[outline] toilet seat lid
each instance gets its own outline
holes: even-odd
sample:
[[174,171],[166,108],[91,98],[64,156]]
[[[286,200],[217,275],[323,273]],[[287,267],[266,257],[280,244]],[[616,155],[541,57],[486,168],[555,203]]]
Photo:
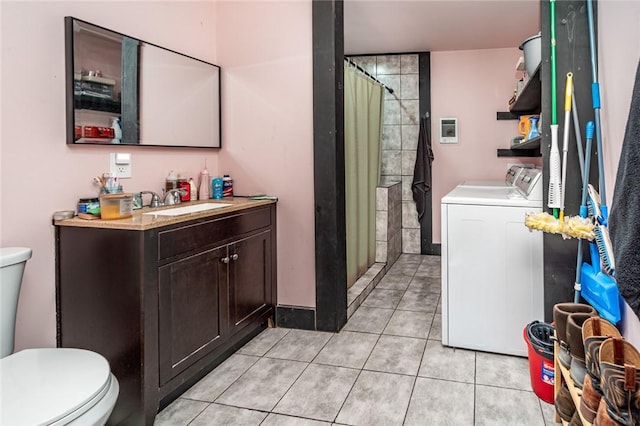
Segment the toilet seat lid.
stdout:
[[0,359],[0,424],[15,425],[49,425],[77,411],[81,414],[95,403],[107,389],[110,379],[110,368],[106,359],[97,353],[81,349],[59,348],[48,348],[44,349],[27,349]]

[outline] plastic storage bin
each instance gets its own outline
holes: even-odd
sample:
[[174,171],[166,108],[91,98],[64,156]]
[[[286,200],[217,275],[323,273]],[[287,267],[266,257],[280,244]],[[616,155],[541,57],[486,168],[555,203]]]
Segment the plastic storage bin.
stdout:
[[120,219],[132,217],[133,203],[133,193],[115,193],[113,194],[101,194],[99,198],[100,202],[101,219],[109,220],[116,219]]

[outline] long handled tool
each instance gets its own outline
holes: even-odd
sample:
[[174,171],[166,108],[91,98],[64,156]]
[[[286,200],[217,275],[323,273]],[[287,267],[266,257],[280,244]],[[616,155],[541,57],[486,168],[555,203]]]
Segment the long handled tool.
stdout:
[[[582,176],[582,193],[581,204],[579,212],[581,218],[587,218],[587,199],[590,163],[592,141],[594,130],[594,125],[592,121],[589,121],[586,126],[586,144],[584,158],[584,168]],[[581,283],[581,270],[583,259],[583,239],[578,239],[576,274],[574,288],[574,303],[580,303]]]
[[554,216],[557,217],[557,209],[561,207],[561,197],[560,156],[558,148],[558,136],[556,88],[556,49],[555,26],[555,0],[550,0],[550,21],[551,31],[550,35],[551,41],[551,59],[550,63],[551,67],[551,122],[550,126],[551,136],[551,144],[549,170],[549,178],[548,207],[554,209]]
[[[590,244],[591,264],[583,263],[581,279],[583,284],[582,295],[587,301],[597,309],[600,315],[613,323],[617,323],[621,319],[620,298],[616,281],[613,277],[615,273],[615,266],[611,244],[608,235],[607,225],[608,211],[606,204],[606,195],[604,177],[601,124],[600,117],[600,100],[599,85],[597,77],[597,65],[595,31],[592,0],[587,0],[587,10],[589,29],[592,81],[592,98],[595,120],[595,129],[600,195],[590,195],[591,208],[597,221],[594,233],[596,244]],[[601,271],[601,266],[606,272]]]
[[562,174],[561,186],[560,209],[559,221],[564,222],[565,193],[566,191],[566,180],[568,149],[569,136],[573,87],[573,75],[570,71],[566,77],[565,100],[565,114],[563,138]]
[[611,276],[615,276],[615,263],[607,229],[608,211],[606,204],[606,196],[603,159],[603,148],[601,122],[600,115],[600,90],[598,81],[595,31],[595,27],[593,13],[593,0],[587,0],[587,10],[589,25],[590,53],[591,59],[592,85],[592,100],[594,111],[597,154],[599,178],[600,210],[601,219],[595,230],[595,236],[601,262],[603,267]]

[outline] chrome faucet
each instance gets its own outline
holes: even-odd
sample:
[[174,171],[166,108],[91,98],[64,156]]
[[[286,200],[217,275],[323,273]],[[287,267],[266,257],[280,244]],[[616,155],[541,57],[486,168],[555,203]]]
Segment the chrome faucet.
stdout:
[[183,196],[187,194],[186,190],[181,188],[176,188],[178,189],[172,189],[166,192],[165,197],[163,203],[163,205],[171,205],[180,204],[181,202],[181,196]]
[[[155,208],[159,207],[163,205],[160,201],[159,195],[152,191],[141,191],[140,193],[141,197],[144,194],[149,194],[151,195],[151,199],[148,207]],[[144,207],[144,202],[143,205]]]

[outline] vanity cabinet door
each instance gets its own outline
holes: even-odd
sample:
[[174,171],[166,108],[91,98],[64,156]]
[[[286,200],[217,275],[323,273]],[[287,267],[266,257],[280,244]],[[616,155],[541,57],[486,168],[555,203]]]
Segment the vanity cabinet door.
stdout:
[[264,313],[275,302],[271,300],[272,271],[271,250],[271,242],[272,234],[270,229],[229,244],[229,314],[231,333],[238,331]]
[[158,276],[159,288],[159,337],[160,387],[178,374],[222,344],[226,339],[228,323],[227,298],[227,264],[223,261],[227,256],[227,247],[223,246],[187,257],[160,267]]

